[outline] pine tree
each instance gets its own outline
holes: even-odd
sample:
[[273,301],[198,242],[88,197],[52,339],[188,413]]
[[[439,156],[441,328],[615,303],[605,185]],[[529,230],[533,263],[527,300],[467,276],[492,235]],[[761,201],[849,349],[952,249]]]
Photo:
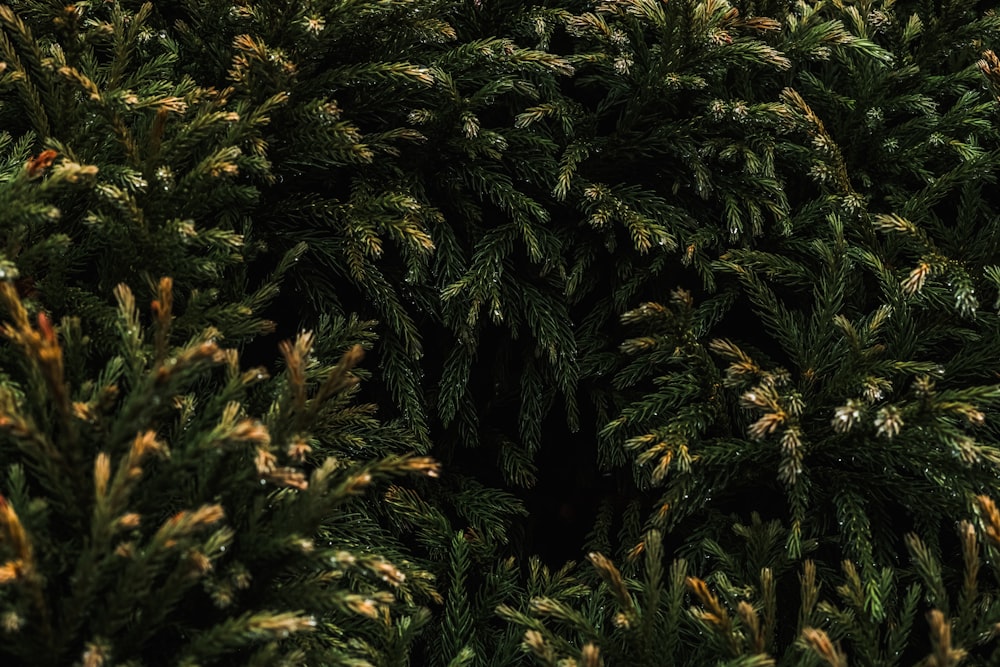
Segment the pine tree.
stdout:
[[[378,526],[354,499],[380,479],[415,472],[437,475],[437,465],[429,459],[398,454],[378,460],[357,460],[351,452],[370,431],[372,441],[400,435],[375,427],[350,400],[358,379],[349,373],[362,355],[360,344],[349,349],[333,367],[311,358],[312,333],[281,346],[286,366],[281,376],[270,382],[262,369],[240,370],[237,352],[219,347],[214,328],[174,345],[172,280],[164,278],[153,303],[153,325],[144,328],[129,287],[116,288],[121,354],[108,359],[99,376],[78,373],[87,349],[79,319],[66,317],[57,328],[42,312],[33,326],[10,281],[0,284],[0,296],[9,315],[3,333],[20,355],[2,387],[4,492],[0,498],[0,602],[4,636],[0,655],[19,664],[58,665],[77,659],[83,664],[210,664],[242,650],[249,664],[354,664],[373,653],[406,654],[414,633],[428,618],[422,612],[394,620],[388,611],[397,598],[385,588],[397,588],[403,598],[437,596],[423,572],[408,567],[402,555],[388,548]],[[304,632],[316,637],[297,642],[283,641]]]
[[[997,15],[963,3],[612,0],[607,2],[257,2],[53,4],[33,1],[0,8],[0,272],[8,343],[0,349],[2,619],[10,660],[51,664],[239,663],[491,665],[560,664],[896,664],[931,653],[925,664],[987,663],[996,589],[978,572],[995,560],[996,445],[990,419],[998,399],[995,314],[982,305],[1000,290],[993,222],[1000,64]],[[592,519],[590,567],[548,567],[580,549]],[[437,473],[431,454],[444,463],[442,478],[374,485],[407,472]],[[929,644],[916,629],[926,613]]]
[[[414,473],[438,474],[435,462],[412,454],[419,444],[402,424],[373,418],[374,407],[357,401],[362,348],[372,348],[371,323],[354,317],[327,317],[272,350],[274,378],[262,367],[244,367],[234,346],[274,327],[260,315],[305,247],[300,244],[264,261],[251,224],[263,188],[273,179],[260,132],[284,96],[234,101],[232,91],[201,85],[185,73],[184,51],[150,6],[25,4],[0,8],[0,67],[2,267],[5,343],[2,347],[0,481],[0,655],[5,664],[398,664],[406,661],[414,637],[430,618],[421,605],[440,598],[429,573],[412,562],[378,511],[375,491],[382,480]],[[133,288],[152,306],[140,309]]]
[[[909,637],[921,588],[896,589],[895,577],[916,578],[925,586],[932,655],[922,664],[956,664],[962,658],[988,665],[989,652],[978,648],[988,634],[971,630],[975,608],[993,624],[992,593],[975,604],[979,553],[973,528],[965,524],[955,540],[950,526],[981,511],[988,529],[996,489],[994,429],[987,425],[996,407],[995,314],[980,305],[978,294],[996,294],[993,184],[996,165],[995,14],[972,15],[965,5],[944,8],[800,3],[776,22],[719,8],[728,20],[777,29],[767,43],[790,63],[783,78],[765,75],[741,92],[750,99],[694,97],[718,117],[759,127],[762,155],[747,141],[711,153],[766,168],[785,201],[776,229],[744,223],[761,216],[745,213],[727,187],[718,188],[705,208],[730,227],[732,239],[723,240],[724,227],[705,218],[709,242],[687,245],[687,262],[703,247],[702,285],[678,285],[668,305],[649,301],[622,317],[637,333],[621,347],[634,360],[620,365],[613,382],[627,401],[602,432],[607,452],[635,459],[636,483],[650,509],[644,532],[625,519],[619,557],[648,560],[630,588],[604,555],[590,556],[607,587],[589,604],[533,602],[534,617],[505,606],[501,613],[527,629],[524,647],[545,665],[567,655],[580,664],[596,664],[598,648],[612,664],[660,664],[666,652],[683,664],[699,664],[728,653],[732,664],[846,664],[898,664],[904,650],[915,659],[923,644]],[[772,530],[766,553],[741,559],[718,537],[755,507],[790,523],[779,544]],[[805,581],[821,582],[803,589],[796,632],[787,613],[776,622],[786,642],[774,645],[776,572],[811,554]],[[662,25],[663,18],[650,5],[607,3],[606,35],[619,26]],[[673,638],[685,586],[701,607],[687,618],[711,641],[700,649]],[[836,562],[843,558],[845,583],[836,589],[843,602],[817,602],[816,586],[836,587]],[[663,542],[678,554],[671,589],[663,588]],[[591,543],[609,548],[612,514],[604,513]],[[718,50],[748,51],[734,34],[717,35]],[[900,567],[904,547],[912,555],[912,568]],[[846,654],[829,639],[851,639]],[[954,590],[961,590],[961,613],[954,609]],[[704,144],[726,146],[722,138]]]
[[[788,232],[756,247],[731,247],[710,264],[727,301],[747,304],[737,312],[744,328],[759,328],[770,339],[763,348],[750,336],[745,350],[739,336],[717,337],[721,295],[698,300],[684,289],[674,292],[672,306],[646,305],[629,313],[624,321],[643,324],[647,335],[629,340],[622,348],[637,358],[618,375],[621,386],[636,386],[641,394],[605,431],[608,436],[628,433],[626,445],[643,465],[655,464],[647,481],[667,487],[651,526],[671,528],[738,483],[766,485],[775,478],[787,495],[793,527],[789,553],[796,554],[801,525],[810,524],[817,536],[839,523],[848,554],[864,564],[888,561],[900,534],[893,517],[908,516],[921,532],[936,531],[941,521],[969,511],[975,493],[993,491],[991,431],[979,428],[998,399],[995,362],[990,352],[995,314],[980,308],[975,292],[994,291],[995,246],[988,242],[991,201],[983,192],[995,168],[995,102],[984,91],[975,59],[956,73],[937,74],[927,59],[940,57],[891,27],[902,21],[874,12],[854,28],[861,40],[882,31],[889,50],[871,43],[862,50],[839,48],[839,59],[854,66],[843,74],[831,63],[822,80],[807,70],[799,75],[809,90],[828,87],[812,104],[794,88],[785,87],[773,112],[787,122],[786,139],[775,147],[790,176],[808,171],[820,190],[814,199],[797,205],[787,220]],[[848,133],[867,120],[874,139],[854,148]],[[888,127],[873,121],[884,109],[906,115]],[[900,69],[921,78],[894,92]],[[984,36],[997,29],[994,15],[977,22]],[[905,174],[888,170],[898,163],[924,182],[914,186]],[[801,135],[817,149],[807,154],[796,147]],[[898,151],[906,152],[905,163],[890,159]],[[663,422],[656,414],[670,410],[674,416]],[[841,27],[856,11],[847,7]],[[936,23],[948,29],[947,15]]]

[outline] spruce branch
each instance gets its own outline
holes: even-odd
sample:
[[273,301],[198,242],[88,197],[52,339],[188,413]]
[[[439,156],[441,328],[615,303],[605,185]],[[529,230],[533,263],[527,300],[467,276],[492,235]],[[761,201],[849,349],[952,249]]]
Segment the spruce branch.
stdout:
[[[309,473],[295,447],[286,454],[262,421],[241,416],[243,408],[236,397],[261,374],[239,372],[237,355],[202,337],[175,348],[170,326],[171,280],[164,279],[152,309],[159,336],[145,337],[130,289],[118,287],[123,347],[130,351],[132,374],[119,399],[104,401],[101,393],[69,415],[78,429],[73,460],[89,462],[84,468],[51,480],[32,468],[31,495],[56,499],[68,493],[76,510],[24,525],[5,498],[0,504],[5,603],[21,604],[17,613],[31,622],[14,634],[9,653],[53,664],[78,651],[93,656],[141,656],[172,622],[188,627],[192,640],[180,646],[180,656],[191,663],[313,629],[319,616],[337,611],[379,618],[397,602],[391,594],[370,589],[368,596],[335,587],[329,599],[298,597],[314,610],[310,616],[286,607],[295,598],[290,580],[308,573],[326,573],[315,582],[328,590],[342,565],[395,589],[408,590],[408,575],[388,559],[371,553],[328,561],[330,549],[315,549],[312,538],[337,508],[381,478],[417,473],[437,476],[438,464],[427,457],[399,456],[345,469],[331,456]],[[26,361],[24,377],[37,383],[44,403],[79,394],[81,387],[63,377],[59,334],[42,316],[38,330],[30,326],[26,312],[10,281],[0,286],[11,320],[4,331],[17,342]],[[169,445],[160,434],[174,399],[189,391],[204,396],[206,387],[193,384],[214,366],[227,366],[222,400],[202,401],[202,420],[209,428],[174,431]],[[311,402],[331,404],[350,389],[348,370],[360,357],[359,348],[351,348],[343,362],[329,372]],[[63,452],[69,437],[57,421],[36,425],[23,422],[26,436],[33,432],[35,442],[53,442],[53,452]],[[73,551],[53,560],[51,531],[79,530],[83,532]],[[307,414],[296,426],[301,438],[315,428],[326,407],[307,403]],[[212,595],[219,612],[199,613],[193,606],[201,588]],[[308,337],[288,349],[291,360],[307,367]],[[295,406],[294,388],[307,380],[299,378],[285,385],[279,405]],[[201,481],[194,487],[170,481],[188,466]],[[247,611],[248,588],[273,608]],[[107,391],[113,375],[92,384]],[[211,481],[222,473],[229,479],[227,487]],[[224,474],[223,460],[241,465]],[[123,448],[120,439],[130,431],[135,434]],[[324,649],[306,642],[311,655]],[[29,399],[12,397],[12,407]],[[238,454],[255,450],[255,458]]]

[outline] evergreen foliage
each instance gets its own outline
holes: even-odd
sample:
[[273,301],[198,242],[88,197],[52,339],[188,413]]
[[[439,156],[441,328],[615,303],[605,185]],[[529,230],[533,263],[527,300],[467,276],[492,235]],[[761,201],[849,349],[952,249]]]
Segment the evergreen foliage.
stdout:
[[[954,579],[944,576],[942,564],[914,533],[906,537],[913,568],[904,578],[889,566],[866,578],[852,561],[845,560],[837,577],[809,558],[801,562],[801,572],[792,571],[793,562],[783,554],[787,531],[776,520],[766,523],[754,512],[750,525],[735,524],[732,529],[744,544],[722,544],[706,538],[698,549],[708,561],[677,559],[665,570],[661,536],[654,530],[643,537],[649,548],[623,571],[600,552],[588,555],[598,581],[583,586],[564,577],[559,590],[548,597],[534,597],[523,611],[502,605],[499,613],[525,629],[524,648],[540,665],[725,665],[729,666],[820,665],[839,667],[849,664],[888,666],[907,664],[936,665],[993,664],[998,654],[993,640],[998,611],[992,593],[984,592],[980,570],[983,553],[995,554],[997,509],[991,499],[980,495],[978,502],[985,514],[981,531],[965,520],[960,525],[962,568]],[[993,566],[989,590],[994,590],[1000,570]],[[918,611],[926,604],[925,625],[919,624]],[[798,591],[784,585],[796,574]],[[985,546],[978,540],[983,532],[988,536]]]
[[[219,348],[212,327],[190,340],[173,344],[172,281],[163,278],[154,302],[152,332],[142,325],[131,289],[122,284],[116,291],[121,355],[111,357],[97,377],[79,374],[87,347],[78,318],[63,318],[58,333],[43,312],[33,326],[10,281],[0,285],[0,295],[9,316],[2,333],[21,353],[4,380],[1,460],[7,473],[0,508],[2,658],[20,664],[208,664],[241,650],[248,664],[355,664],[372,650],[404,656],[413,633],[427,620],[424,614],[390,622],[387,607],[396,598],[384,588],[397,587],[405,597],[436,595],[426,575],[385,545],[376,528],[354,519],[349,532],[341,525],[364,506],[352,500],[379,480],[412,472],[437,475],[437,465],[427,458],[402,455],[358,462],[352,449],[372,430],[373,442],[386,438],[351,401],[357,379],[349,373],[362,354],[356,344],[332,367],[311,359],[312,335],[306,332],[282,348],[286,370],[271,382],[261,368],[241,370],[236,351]],[[283,640],[295,633],[314,633],[318,625],[323,631],[316,639],[289,646]]]
[[[710,264],[720,289],[698,303],[688,291],[675,290],[671,307],[650,303],[626,314],[623,321],[643,325],[645,336],[628,340],[622,349],[636,358],[618,373],[617,383],[639,394],[602,433],[623,443],[648,470],[648,486],[666,486],[650,526],[668,530],[708,506],[712,496],[743,496],[745,485],[770,488],[777,477],[791,511],[790,555],[799,555],[804,525],[812,538],[839,532],[845,552],[864,569],[891,562],[901,537],[899,520],[908,520],[935,545],[941,522],[969,512],[974,494],[995,490],[995,439],[982,425],[1000,396],[994,354],[996,314],[980,309],[975,293],[996,290],[990,274],[997,247],[981,237],[993,214],[990,199],[981,194],[996,168],[995,102],[972,75],[980,75],[974,60],[958,73],[934,74],[941,53],[919,48],[874,12],[839,41],[860,40],[865,48],[836,47],[834,53],[846,72],[836,100],[817,94],[816,110],[794,88],[784,87],[774,112],[788,122],[788,138],[775,146],[788,180],[807,170],[818,187],[817,197],[792,208],[785,233],[758,244],[729,248]],[[744,348],[739,336],[715,337],[722,311],[719,300],[742,304],[741,326],[767,332],[767,346]],[[836,140],[887,108],[903,116],[890,130],[868,123],[871,139],[848,153]],[[903,165],[920,183],[899,172],[875,174],[870,165]],[[815,90],[816,77],[805,68],[799,75],[805,90]],[[871,85],[872,76],[882,81],[877,98],[854,86]],[[995,16],[977,23],[986,35],[1000,27]],[[908,86],[894,95],[891,82],[906,75]],[[813,146],[808,154],[794,144],[801,133]],[[889,157],[901,148],[909,156],[903,163]],[[866,41],[877,33],[891,50]],[[840,31],[857,10],[847,6]],[[953,205],[936,211],[934,206],[950,197]],[[917,96],[921,109],[906,106]],[[825,86],[838,76],[824,73]],[[875,73],[861,78],[865,66]]]
[[[970,3],[903,0],[565,0],[422,0],[56,3],[20,0],[0,8],[0,294],[5,311],[0,378],[0,657],[15,664],[602,665],[921,665],[994,664],[1000,516],[997,512],[998,294],[997,197],[1000,16]],[[589,567],[558,564],[591,550]]]

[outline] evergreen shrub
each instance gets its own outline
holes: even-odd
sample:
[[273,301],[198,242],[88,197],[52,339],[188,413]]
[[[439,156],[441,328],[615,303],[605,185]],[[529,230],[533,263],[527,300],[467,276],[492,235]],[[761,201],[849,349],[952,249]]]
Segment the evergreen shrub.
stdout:
[[0,296],[4,310],[0,364],[0,657],[15,664],[644,665],[994,665],[999,525],[996,427],[1000,275],[997,198],[1000,16],[988,6],[920,0],[542,0],[83,2],[22,0],[0,8]]

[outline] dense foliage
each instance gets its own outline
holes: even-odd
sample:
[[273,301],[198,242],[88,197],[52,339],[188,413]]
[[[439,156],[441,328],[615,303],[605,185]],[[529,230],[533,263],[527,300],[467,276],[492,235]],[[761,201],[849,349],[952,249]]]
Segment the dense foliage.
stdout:
[[995,173],[1000,165],[1000,14],[968,3],[919,1],[451,0],[54,3],[32,0],[0,6],[0,297],[5,308],[0,381],[0,657],[15,664],[602,665],[802,665],[993,664],[1000,531],[998,453],[1000,254]]

